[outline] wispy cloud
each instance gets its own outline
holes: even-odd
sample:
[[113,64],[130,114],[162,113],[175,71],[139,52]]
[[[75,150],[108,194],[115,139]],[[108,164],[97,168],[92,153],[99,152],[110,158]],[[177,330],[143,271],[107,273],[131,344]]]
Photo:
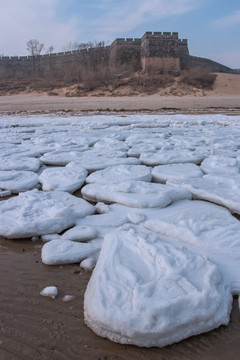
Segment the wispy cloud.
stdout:
[[0,54],[9,55],[22,55],[26,54],[26,43],[29,39],[33,39],[35,38],[44,43],[47,47],[53,44],[56,49],[62,46],[71,39],[75,39],[78,30],[78,19],[73,17],[67,20],[60,20],[57,14],[57,9],[59,5],[59,0],[43,0],[39,1],[33,0],[10,0],[1,2],[0,21],[1,42],[0,45]]
[[228,27],[233,26],[237,24],[240,24],[240,10],[236,10],[235,12],[230,15],[217,19],[213,21],[212,21],[211,25],[218,27]]
[[179,15],[184,14],[199,6],[202,1],[198,0],[147,0],[131,0],[133,1],[125,0],[120,1],[108,0],[101,0],[100,2],[102,7],[105,7],[105,11],[103,16],[101,16],[94,21],[95,25],[98,29],[98,33],[102,35],[103,37],[120,32],[122,33],[130,31],[147,22],[165,18],[175,15]]

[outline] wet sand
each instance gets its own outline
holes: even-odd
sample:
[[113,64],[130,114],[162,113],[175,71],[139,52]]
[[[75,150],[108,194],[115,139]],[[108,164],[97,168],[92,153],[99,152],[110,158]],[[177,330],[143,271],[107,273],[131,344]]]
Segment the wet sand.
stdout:
[[120,97],[68,97],[27,94],[22,95],[0,96],[0,114],[17,114],[21,113],[25,114],[58,113],[65,113],[73,115],[89,112],[139,112],[137,111],[163,113],[169,112],[196,113],[216,113],[231,112],[231,114],[240,113],[240,95],[210,96],[196,97],[192,96],[186,97],[141,96],[133,97],[128,97],[124,96]]
[[[42,243],[29,240],[8,240],[0,239],[0,268],[1,276],[0,299],[0,360],[33,360],[38,359],[45,360],[95,360],[99,359],[106,360],[162,360],[201,359],[208,360],[212,359],[223,360],[227,359],[236,360],[240,358],[240,315],[236,298],[234,299],[232,315],[230,323],[227,327],[223,326],[208,333],[192,337],[181,342],[161,349],[155,348],[141,348],[116,344],[97,336],[84,324],[83,315],[83,297],[91,273],[80,271],[79,265],[72,265],[51,267],[42,264],[40,256]],[[57,285],[59,290],[57,298],[53,300],[39,295],[42,288],[50,285]],[[70,302],[64,303],[61,298],[67,294],[74,295],[75,299]]]

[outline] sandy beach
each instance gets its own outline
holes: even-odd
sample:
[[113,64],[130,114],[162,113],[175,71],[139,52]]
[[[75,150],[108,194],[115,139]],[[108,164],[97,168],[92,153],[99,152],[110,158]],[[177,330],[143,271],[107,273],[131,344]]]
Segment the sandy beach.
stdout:
[[69,115],[76,115],[89,112],[140,112],[173,113],[228,113],[233,114],[240,113],[240,75],[226,74],[222,74],[218,73],[213,89],[204,92],[204,96],[199,96],[199,92],[194,92],[188,96],[162,96],[161,92],[150,96],[121,96],[117,97],[113,96],[72,97],[64,97],[64,91],[59,91],[59,96],[50,96],[45,93],[24,93],[16,95],[0,96],[0,114],[18,114],[61,113]]
[[73,97],[51,96],[35,94],[22,94],[24,95],[0,96],[0,114],[7,114],[22,113],[27,114],[54,113],[79,114],[89,112],[139,112],[152,112],[161,113],[165,112],[192,113],[220,113],[229,112],[232,114],[240,112],[240,95],[219,95],[199,97],[168,97],[152,96],[146,97],[142,96],[134,97]]

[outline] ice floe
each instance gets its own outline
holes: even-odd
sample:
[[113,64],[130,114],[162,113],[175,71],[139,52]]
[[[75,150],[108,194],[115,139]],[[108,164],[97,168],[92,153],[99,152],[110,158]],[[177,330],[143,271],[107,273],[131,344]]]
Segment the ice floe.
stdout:
[[38,235],[58,233],[72,226],[82,217],[86,216],[95,212],[94,207],[81,198],[78,198],[65,192],[56,191],[47,193],[37,190],[32,190],[20,194],[16,197],[0,202],[0,236],[8,238],[18,238],[29,237]]
[[[81,269],[91,271],[95,268],[86,293],[84,302],[86,323],[98,334],[114,341],[142,346],[163,346],[228,323],[232,296],[240,293],[239,263],[240,259],[240,222],[231,213],[240,213],[240,116],[210,115],[116,115],[58,117],[45,115],[37,116],[2,116],[0,124],[0,198],[20,191],[20,195],[0,201],[0,236],[19,239],[25,237],[43,242],[42,251],[42,261],[49,265],[78,263]],[[79,191],[74,196],[69,194],[82,187],[83,200]],[[96,202],[95,206],[90,205],[86,200]]]
[[200,167],[203,172],[207,174],[207,173],[211,173],[227,175],[234,175],[239,174],[239,165],[237,159],[231,158],[233,157],[222,156],[218,156],[214,155],[216,156],[211,156],[207,158],[202,162]]
[[155,207],[164,207],[177,200],[186,199],[190,199],[192,195],[187,191],[175,191],[181,189],[175,189],[166,185],[160,184],[150,183],[142,181],[125,181],[127,182],[111,183],[103,183],[89,184],[82,188],[82,194],[84,199],[96,202],[101,201],[105,201],[109,203],[113,202],[132,207],[144,208]]
[[178,164],[160,165],[153,168],[152,173],[153,181],[162,183],[166,183],[166,181],[175,179],[174,180],[190,178],[198,178],[203,176],[203,174],[200,168],[195,164],[189,163],[185,163],[187,164]]
[[41,175],[39,175],[39,181],[42,185],[43,191],[51,191],[53,190],[64,191],[72,193],[81,187],[85,181],[88,173],[87,170],[80,167],[73,163],[69,163],[66,167],[57,167],[47,168],[42,171]]
[[1,171],[0,169],[0,188],[5,190],[9,190],[13,194],[21,192],[32,189],[38,185],[38,175],[35,173],[31,171],[18,171],[14,170],[6,171]]
[[48,265],[57,265],[73,263],[77,263],[87,258],[98,255],[99,251],[101,247],[101,240],[94,240],[90,242],[86,243],[82,243],[65,240],[53,240],[43,245],[41,256],[42,258],[42,262]]
[[105,168],[107,169],[97,171],[89,175],[86,180],[87,183],[109,182],[124,181],[130,180],[133,181],[133,180],[138,181],[145,181],[150,182],[152,178],[151,171],[152,170],[148,167],[143,165],[116,165],[116,166]]
[[231,176],[221,175],[208,174],[199,179],[187,179],[171,180],[167,181],[167,184],[176,187],[188,190],[190,191],[195,199],[200,199],[209,201],[217,204],[222,205],[229,209],[233,213],[240,214],[240,175]]
[[111,233],[105,237],[99,259],[88,284],[84,299],[84,314],[86,324],[96,333],[113,341],[122,343],[148,347],[153,346],[161,347],[181,340],[187,337],[208,331],[222,324],[228,324],[232,300],[230,291],[221,281],[221,276],[216,266],[205,258],[179,246],[175,246],[152,234],[140,231],[131,226]]

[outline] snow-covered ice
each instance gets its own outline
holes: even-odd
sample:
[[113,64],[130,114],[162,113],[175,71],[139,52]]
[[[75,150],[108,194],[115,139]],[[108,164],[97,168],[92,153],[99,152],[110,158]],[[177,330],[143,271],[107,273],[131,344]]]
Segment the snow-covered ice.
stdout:
[[103,183],[89,184],[82,188],[82,194],[84,199],[97,202],[100,201],[105,201],[111,203],[113,202],[125,205],[131,207],[145,208],[152,207],[164,207],[168,205],[172,202],[178,200],[191,198],[190,192],[186,191],[174,191],[179,189],[175,189],[166,185],[152,183],[141,181],[129,181],[123,182],[116,183]]
[[167,181],[167,185],[171,185],[177,188],[185,189],[190,191],[195,199],[200,199],[209,201],[217,204],[222,205],[229,209],[233,213],[240,214],[240,175],[231,176],[214,174],[208,174],[199,179],[187,179],[171,180]]
[[58,167],[46,168],[39,176],[39,181],[42,185],[43,191],[51,191],[53,190],[64,191],[72,193],[81,187],[85,181],[88,173],[87,170],[80,167],[70,162],[66,167]]
[[58,233],[74,225],[82,217],[86,216],[95,212],[94,207],[82,199],[73,196],[65,192],[56,191],[47,193],[37,190],[32,190],[24,193],[21,193],[16,197],[0,202],[0,236],[8,238],[21,238],[34,236],[38,235]]
[[216,266],[205,258],[182,247],[173,245],[150,233],[140,231],[132,226],[128,226],[109,234],[105,237],[99,259],[87,287],[84,300],[84,314],[86,324],[99,335],[121,343],[148,347],[153,346],[161,347],[181,340],[187,337],[208,331],[222,324],[228,324],[232,300],[230,291],[221,281],[221,276]]
[[237,159],[235,158],[224,156],[219,156],[213,155],[215,156],[210,156],[207,158],[202,162],[200,167],[203,172],[207,174],[210,173],[220,174],[225,175],[234,175],[239,174],[239,165]]
[[[95,267],[86,293],[84,302],[86,323],[98,334],[118,342],[135,344],[141,346],[163,346],[228,323],[231,306],[232,294],[240,294],[240,222],[231,213],[240,213],[240,117],[221,115],[147,115],[140,114],[121,116],[116,115],[59,117],[47,115],[35,116],[2,116],[0,124],[0,236],[16,239],[28,237],[34,240],[42,240],[42,261],[50,265],[79,263],[82,270],[91,270]],[[82,194],[85,200],[69,194],[82,187]],[[7,199],[3,197],[19,192],[18,196]],[[97,202],[94,206],[87,201]]]
[[107,169],[97,171],[89,175],[86,180],[87,183],[110,182],[117,182],[130,180],[133,181],[133,180],[138,181],[145,181],[150,182],[152,178],[151,171],[152,170],[148,167],[143,165],[116,165],[116,166],[105,168]]
[[13,194],[29,190],[37,186],[38,182],[38,175],[35,173],[31,171],[18,171],[14,170],[6,171],[1,171],[0,169],[0,188],[5,190],[9,190]]
[[189,163],[185,163],[187,164],[178,164],[160,165],[153,168],[152,173],[153,181],[162,183],[166,183],[166,181],[175,179],[174,180],[190,178],[198,178],[203,176],[203,174],[200,168],[195,164]]
[[48,286],[41,290],[40,295],[47,297],[49,297],[53,299],[58,295],[58,290],[56,286]]
[[77,263],[86,258],[88,258],[94,255],[97,256],[101,247],[101,240],[94,240],[90,242],[86,243],[82,243],[65,240],[53,240],[43,245],[42,251],[42,255],[41,253],[43,263],[50,265],[57,265],[73,263]]

